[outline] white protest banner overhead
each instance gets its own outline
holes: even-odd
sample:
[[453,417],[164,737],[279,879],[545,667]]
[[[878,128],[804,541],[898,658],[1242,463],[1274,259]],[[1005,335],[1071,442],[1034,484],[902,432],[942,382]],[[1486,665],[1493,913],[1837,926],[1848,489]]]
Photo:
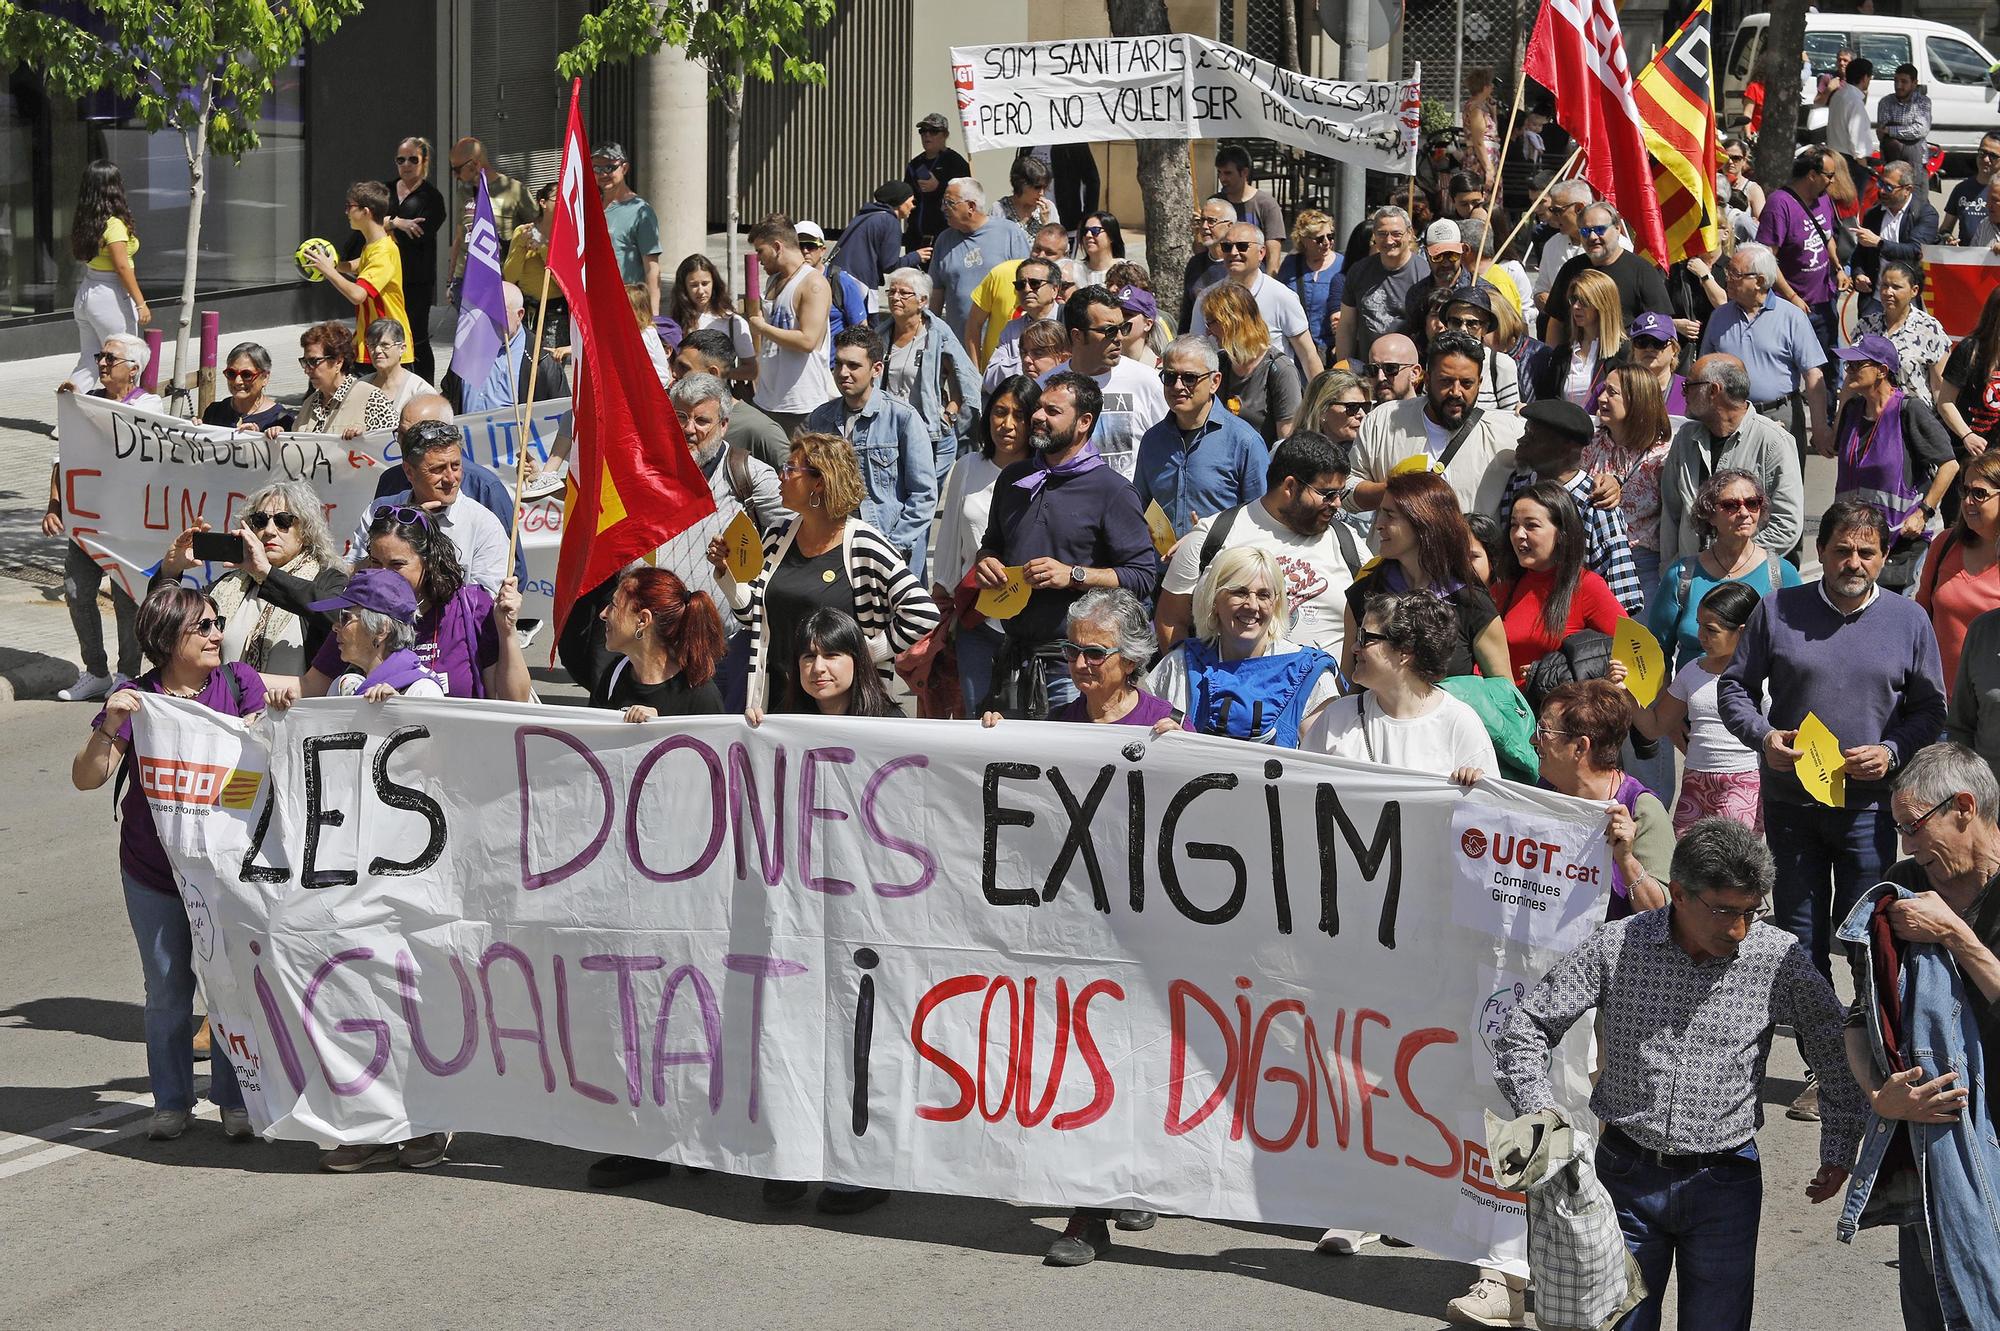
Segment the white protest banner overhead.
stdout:
[[1318,155],[1404,175],[1413,168],[1419,122],[1420,68],[1409,81],[1355,82],[1311,77],[1197,35],[1172,34],[1148,37],[1112,37],[951,48],[958,109],[970,151],[1064,143],[1159,138],[1255,137],[1276,140]]
[[[1525,989],[1603,916],[1609,875],[1602,807],[1509,784],[1464,791],[1438,778],[1221,740],[1108,727],[771,717],[754,729],[735,716],[633,725],[615,715],[502,703],[312,700],[249,725],[161,695],[146,695],[135,735],[136,775],[182,888],[219,1053],[231,1058],[260,1131],[329,1145],[466,1129],[778,1178],[1389,1231],[1449,1257],[1521,1252],[1523,1203],[1492,1184],[1481,1112],[1501,1105],[1489,1042]],[[1556,1084],[1580,1114],[1587,1028],[1557,1055]]]

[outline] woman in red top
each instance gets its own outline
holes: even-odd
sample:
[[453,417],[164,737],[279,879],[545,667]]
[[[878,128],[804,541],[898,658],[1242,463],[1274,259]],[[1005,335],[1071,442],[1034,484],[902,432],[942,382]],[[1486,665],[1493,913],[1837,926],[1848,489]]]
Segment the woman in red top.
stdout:
[[1985,452],[1969,459],[1959,481],[1961,504],[1955,524],[1931,543],[1914,598],[1930,617],[1937,637],[1947,698],[1955,685],[1961,652],[1970,622],[1987,611],[2000,608],[2000,453]]
[[1558,483],[1541,481],[1517,494],[1508,517],[1508,537],[1496,597],[1501,610],[1516,684],[1524,682],[1528,669],[1571,634],[1587,627],[1611,634],[1624,612],[1600,575],[1584,568],[1586,538],[1582,520],[1568,492]]

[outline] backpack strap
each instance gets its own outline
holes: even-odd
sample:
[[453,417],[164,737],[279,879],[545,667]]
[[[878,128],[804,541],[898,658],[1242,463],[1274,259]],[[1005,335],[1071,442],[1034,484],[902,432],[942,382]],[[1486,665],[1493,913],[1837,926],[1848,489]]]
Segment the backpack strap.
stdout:
[[1204,572],[1225,547],[1228,535],[1243,509],[1239,507],[1228,509],[1217,515],[1201,546],[1197,574]]
[[1929,556],[1926,560],[1919,591],[1920,599],[1933,600],[1944,557],[1957,542],[1957,525],[1947,528],[1932,545]]
[[1337,517],[1331,523],[1338,544],[1351,578],[1358,576],[1365,561],[1359,549],[1356,538],[1351,527]]
[[1483,416],[1483,409],[1475,406],[1468,411],[1460,427],[1449,439],[1443,452],[1438,456],[1437,465],[1440,472],[1446,469]]

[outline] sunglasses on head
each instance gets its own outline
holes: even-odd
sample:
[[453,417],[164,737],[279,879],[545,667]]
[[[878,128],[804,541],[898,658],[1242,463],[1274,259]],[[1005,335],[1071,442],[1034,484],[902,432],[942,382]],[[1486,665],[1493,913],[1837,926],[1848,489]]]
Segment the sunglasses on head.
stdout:
[[1101,664],[1110,657],[1118,654],[1118,648],[1108,646],[1080,644],[1063,638],[1057,644],[1065,658],[1072,661],[1080,659],[1087,661],[1094,665]]
[[404,526],[420,526],[428,529],[431,524],[430,514],[421,507],[405,505],[392,505],[376,509],[371,519],[371,526],[381,525],[387,519]]
[[243,522],[254,531],[262,531],[267,525],[275,527],[280,532],[290,531],[299,521],[298,515],[288,512],[267,512],[260,509],[243,514]]

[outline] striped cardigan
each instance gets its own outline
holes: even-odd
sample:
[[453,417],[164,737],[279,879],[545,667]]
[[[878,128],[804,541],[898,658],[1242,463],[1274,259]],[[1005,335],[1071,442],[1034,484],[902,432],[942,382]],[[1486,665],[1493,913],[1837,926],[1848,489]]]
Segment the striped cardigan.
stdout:
[[[905,559],[879,530],[852,516],[844,525],[841,548],[845,572],[853,590],[857,618],[870,646],[872,658],[886,678],[893,673],[893,656],[911,646],[940,622],[939,607],[911,571]],[[757,577],[745,587],[723,571],[717,580],[751,633],[747,706],[768,710],[767,634],[763,598],[767,580],[791,548],[798,525],[796,520],[776,527],[763,536],[764,564]]]

